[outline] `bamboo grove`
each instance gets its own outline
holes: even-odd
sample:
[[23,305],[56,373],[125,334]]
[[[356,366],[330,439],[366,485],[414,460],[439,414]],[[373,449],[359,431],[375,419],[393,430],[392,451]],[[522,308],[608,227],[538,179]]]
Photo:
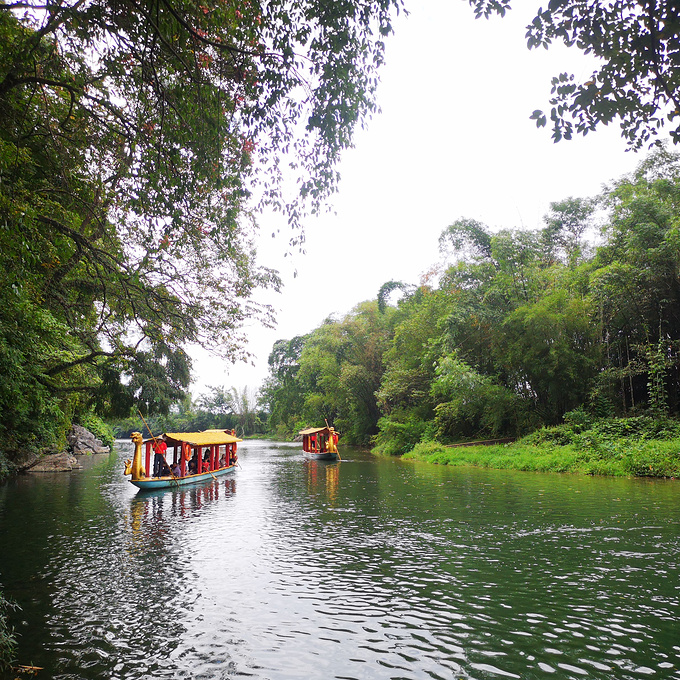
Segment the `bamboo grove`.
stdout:
[[[459,219],[442,232],[439,245],[447,263],[437,277],[416,286],[391,281],[383,286],[376,300],[363,302],[342,320],[328,319],[310,334],[276,343],[269,358],[270,372],[262,397],[271,412],[271,428],[281,434],[293,432],[300,424],[327,420],[343,433],[345,442],[373,445],[378,452],[403,454],[422,441],[450,442],[521,435],[580,414],[599,418],[644,414],[659,418],[679,415],[678,352],[680,337],[680,156],[660,149],[640,164],[636,172],[610,184],[594,199],[571,198],[552,204],[541,228],[533,231],[505,229],[494,232],[474,220]],[[390,305],[398,289],[401,299]]]

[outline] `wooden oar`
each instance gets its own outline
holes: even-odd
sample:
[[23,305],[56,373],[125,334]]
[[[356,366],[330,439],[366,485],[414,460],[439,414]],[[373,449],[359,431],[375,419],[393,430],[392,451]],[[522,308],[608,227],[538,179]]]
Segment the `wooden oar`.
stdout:
[[43,668],[37,666],[20,665],[13,667],[14,672],[36,675],[38,671],[43,670]]
[[[138,412],[140,416],[150,435],[154,442],[154,450],[155,446],[157,440],[153,434],[149,426],[146,422],[141,412],[138,407]],[[171,478],[174,480],[179,479],[172,473],[172,469],[170,467],[171,473]],[[167,461],[164,455],[163,460],[167,466]]]
[[149,426],[146,422],[141,412],[138,407],[138,413],[149,433],[155,444],[156,440]]

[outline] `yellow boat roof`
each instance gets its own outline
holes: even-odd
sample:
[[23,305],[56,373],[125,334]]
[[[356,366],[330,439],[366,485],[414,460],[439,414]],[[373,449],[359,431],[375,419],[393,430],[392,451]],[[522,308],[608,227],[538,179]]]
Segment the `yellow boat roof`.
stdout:
[[299,431],[299,435],[308,435],[325,432],[330,432],[332,429],[335,434],[335,430],[333,428],[325,427],[319,428],[310,428]]
[[164,433],[164,437],[167,443],[178,444],[184,442],[196,446],[203,446],[227,444],[243,441],[226,430],[213,429],[200,432],[180,433]]

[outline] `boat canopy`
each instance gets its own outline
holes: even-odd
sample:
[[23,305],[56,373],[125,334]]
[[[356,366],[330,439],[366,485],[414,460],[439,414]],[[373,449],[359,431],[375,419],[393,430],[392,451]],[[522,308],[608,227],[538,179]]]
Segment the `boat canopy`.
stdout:
[[[321,433],[329,433],[332,428],[326,427],[322,427],[320,428],[310,428],[299,431],[298,435],[299,434],[304,436],[316,434]],[[336,434],[334,430],[335,435]]]
[[242,441],[243,440],[233,435],[230,431],[222,430],[208,430],[200,432],[180,433],[164,433],[164,438],[167,444],[172,445],[178,445],[185,442],[192,446],[205,446],[229,444]]

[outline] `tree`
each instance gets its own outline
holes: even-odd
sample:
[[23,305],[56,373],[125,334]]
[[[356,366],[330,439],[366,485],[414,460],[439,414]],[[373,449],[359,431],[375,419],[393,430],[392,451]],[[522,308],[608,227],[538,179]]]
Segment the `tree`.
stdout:
[[550,259],[562,257],[570,266],[574,267],[583,254],[583,238],[585,233],[592,225],[592,219],[595,208],[594,200],[569,197],[562,201],[550,203],[550,211],[543,218],[546,225],[542,231],[543,242],[546,248],[545,255]]
[[436,402],[434,423],[438,440],[456,440],[473,437],[497,437],[501,435],[515,435],[521,430],[523,405],[519,395],[506,387],[494,383],[490,377],[479,374],[453,354],[442,357],[436,368],[436,377],[431,386],[431,395]]
[[304,393],[300,384],[296,379],[300,366],[300,359],[303,348],[308,336],[297,336],[290,340],[276,340],[268,359],[270,374],[260,391],[260,403],[269,412],[269,426],[271,430],[279,432],[280,436],[285,436],[296,430],[304,405]]
[[442,351],[442,323],[450,309],[451,298],[441,291],[434,291],[423,285],[403,301],[394,315],[392,338],[387,346],[383,359],[385,366],[379,389],[376,394],[381,414],[378,424],[380,430],[375,439],[376,449],[384,454],[397,455],[410,450],[423,437],[434,414],[435,403],[431,398],[430,389],[435,371],[436,362]]
[[539,300],[519,307],[507,316],[502,326],[496,362],[503,363],[508,382],[514,393],[522,395],[525,400],[533,403],[545,423],[554,424],[560,421],[564,413],[584,403],[599,365],[600,349],[594,318],[588,303],[562,289],[549,293]]
[[592,277],[591,293],[598,310],[611,374],[619,379],[624,406],[631,407],[644,402],[661,403],[659,374],[660,366],[664,368],[669,403],[674,411],[679,403],[677,343],[680,339],[680,232],[677,225],[677,216],[680,209],[680,155],[660,149],[640,164],[636,172],[613,183],[604,193],[603,200],[611,215],[605,231],[606,243],[598,250],[596,260],[597,268]]
[[300,368],[297,381],[304,395],[303,415],[307,423],[327,421],[343,434],[343,439],[349,443],[367,443],[372,435],[377,434],[377,423],[380,415],[376,395],[384,369],[383,356],[390,333],[390,320],[394,309],[388,308],[382,314],[378,309],[378,303],[371,301],[359,304],[340,321],[328,319],[309,336],[300,357]]
[[[182,0],[46,3],[29,1],[0,3],[0,288],[6,305],[0,319],[0,360],[8,371],[1,406],[14,433],[22,432],[38,446],[54,439],[76,410],[96,405],[100,410],[120,414],[142,398],[150,410],[164,411],[188,386],[190,363],[185,346],[197,343],[233,361],[247,354],[240,328],[247,317],[271,323],[271,310],[251,299],[256,288],[279,286],[277,273],[257,266],[252,242],[251,208],[268,204],[283,212],[288,222],[297,227],[306,211],[317,211],[336,185],[335,165],[341,151],[351,144],[353,130],[375,111],[376,72],[399,0],[319,5],[308,0],[286,3],[188,2]],[[284,194],[283,171],[299,179],[297,195]],[[30,431],[34,422],[46,423],[51,435],[34,437]]]
[[[677,4],[672,0],[641,2],[637,0],[550,0],[545,8],[539,8],[526,33],[528,48],[547,47],[558,40],[596,58],[600,64],[591,74],[578,83],[572,74],[562,73],[552,79],[552,92],[550,117],[553,140],[571,139],[574,133],[585,134],[618,119],[623,136],[632,148],[638,149],[655,138],[666,123],[670,125],[669,133],[675,143],[680,142],[680,21]],[[469,0],[477,17],[487,17],[494,13],[502,15],[510,8],[510,0]],[[547,116],[539,109],[531,115],[539,127],[547,124]]]

